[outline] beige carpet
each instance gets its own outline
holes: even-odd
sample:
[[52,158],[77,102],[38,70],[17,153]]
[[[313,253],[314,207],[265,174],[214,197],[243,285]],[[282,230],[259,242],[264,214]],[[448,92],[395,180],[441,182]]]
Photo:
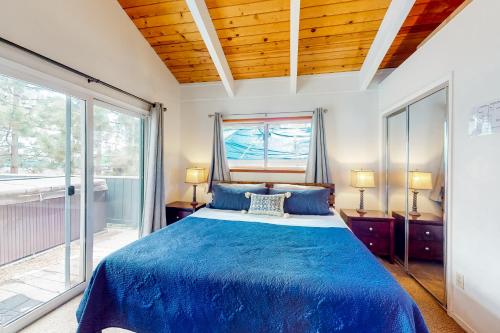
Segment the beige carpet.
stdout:
[[[430,295],[416,282],[404,273],[398,265],[392,265],[383,261],[384,266],[389,270],[415,300],[419,307],[423,315],[431,333],[445,333],[464,332],[446,313]],[[64,305],[50,313],[20,332],[25,333],[75,333],[77,325],[76,326],[75,312],[81,298],[81,296],[79,296]],[[116,333],[129,332],[120,329],[106,329],[104,333]]]
[[445,311],[431,295],[427,292],[412,278],[405,273],[399,265],[395,264],[391,264],[386,261],[382,261],[387,270],[393,274],[393,275],[403,287],[413,298],[419,307],[429,329],[431,333],[445,333],[466,332],[450,317],[449,317]]

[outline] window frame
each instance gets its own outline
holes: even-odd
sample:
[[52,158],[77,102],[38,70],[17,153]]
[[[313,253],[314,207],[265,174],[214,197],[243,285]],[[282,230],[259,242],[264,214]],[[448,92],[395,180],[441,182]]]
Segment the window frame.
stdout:
[[223,119],[223,124],[253,124],[257,125],[262,124],[264,127],[264,167],[262,168],[248,166],[236,167],[230,167],[230,173],[281,173],[304,174],[307,168],[297,167],[268,167],[268,147],[269,129],[269,125],[273,123],[304,123],[311,122],[313,116],[296,116],[294,117],[280,117],[258,118],[225,119]]

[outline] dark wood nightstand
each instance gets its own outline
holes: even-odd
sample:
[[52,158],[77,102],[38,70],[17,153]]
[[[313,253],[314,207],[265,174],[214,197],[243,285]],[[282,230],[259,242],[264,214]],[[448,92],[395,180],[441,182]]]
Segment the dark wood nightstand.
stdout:
[[358,237],[373,254],[380,256],[387,256],[392,264],[394,261],[394,218],[380,211],[370,210],[363,214],[358,213],[355,209],[342,209],[340,212],[341,216],[351,229],[354,234]]
[[[409,215],[409,230],[408,259],[414,259],[443,261],[444,243],[444,234],[443,221],[442,217],[436,215],[431,213],[421,213],[419,217]],[[396,251],[404,257],[404,226],[405,216],[404,212],[395,211],[391,214],[395,219],[396,247]]]
[[166,214],[167,226],[178,221],[181,219],[190,215],[194,212],[200,209],[205,207],[207,205],[204,203],[199,203],[193,207],[190,202],[176,201],[177,202],[168,203],[166,206]]

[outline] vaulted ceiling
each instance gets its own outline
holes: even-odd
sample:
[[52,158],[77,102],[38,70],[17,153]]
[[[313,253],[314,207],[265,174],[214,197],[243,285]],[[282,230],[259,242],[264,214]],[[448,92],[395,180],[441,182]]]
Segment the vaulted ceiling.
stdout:
[[[392,0],[300,0],[298,41],[291,42],[298,43],[297,75],[305,75],[360,70],[370,49]],[[290,54],[291,0],[206,0],[205,4],[232,76],[235,80],[256,78],[290,76]],[[180,83],[217,81],[221,79],[196,22],[186,2],[177,0],[118,0],[124,10]],[[417,46],[443,22],[465,0],[417,0],[379,67],[390,68],[397,67],[416,50]]]
[[413,53],[414,53],[419,45],[465,1],[463,0],[416,0],[416,1],[409,14],[403,24],[385,57],[380,68],[396,68]]

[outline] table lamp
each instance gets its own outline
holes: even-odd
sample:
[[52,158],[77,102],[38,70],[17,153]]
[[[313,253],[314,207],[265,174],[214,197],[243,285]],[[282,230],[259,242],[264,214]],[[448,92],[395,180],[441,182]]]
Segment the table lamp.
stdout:
[[206,169],[197,167],[193,167],[191,168],[187,168],[186,171],[185,183],[192,184],[193,186],[193,198],[191,204],[191,205],[195,206],[198,204],[196,200],[196,193],[197,185],[202,184],[200,183],[205,183],[207,180],[208,172],[207,174]]
[[417,210],[417,200],[418,190],[432,190],[432,172],[410,171],[409,174],[409,187],[413,193],[413,198],[412,211],[409,212],[409,215],[416,217],[421,215]]
[[367,212],[364,208],[364,192],[366,188],[374,188],[375,186],[374,175],[374,171],[368,170],[351,170],[351,187],[359,188],[360,194],[360,204],[357,210],[358,213],[363,214]]

